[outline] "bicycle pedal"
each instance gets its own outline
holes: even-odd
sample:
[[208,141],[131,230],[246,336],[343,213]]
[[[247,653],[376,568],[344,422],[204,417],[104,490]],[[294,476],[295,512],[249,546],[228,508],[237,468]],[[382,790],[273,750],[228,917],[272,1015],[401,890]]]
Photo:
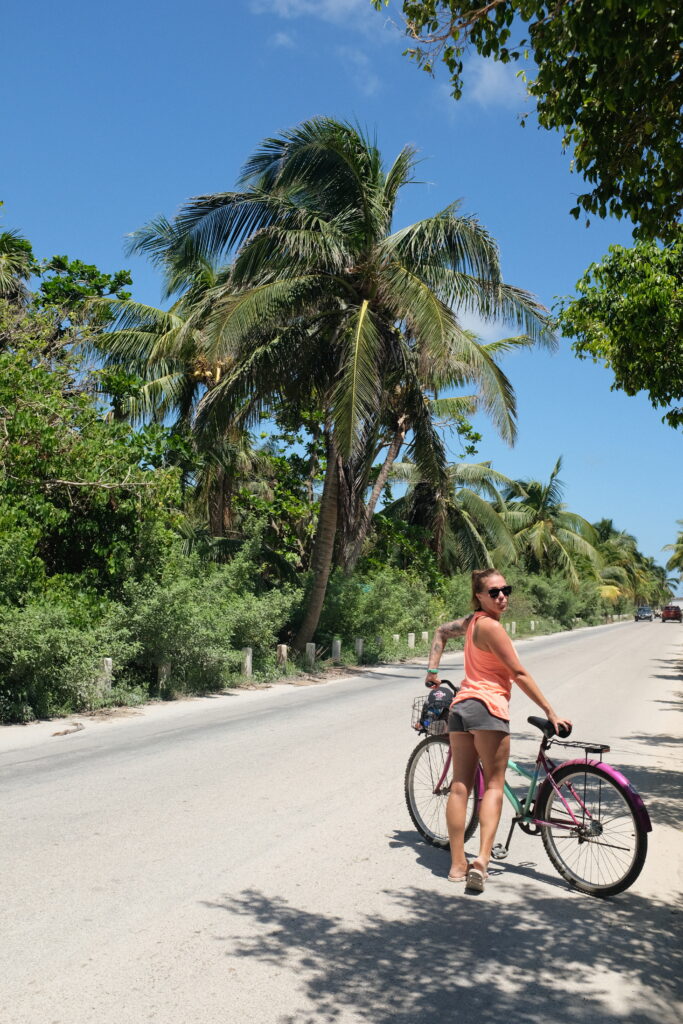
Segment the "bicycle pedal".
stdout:
[[491,855],[494,860],[503,860],[507,858],[509,852],[507,848],[503,845],[499,843],[495,845],[492,850]]

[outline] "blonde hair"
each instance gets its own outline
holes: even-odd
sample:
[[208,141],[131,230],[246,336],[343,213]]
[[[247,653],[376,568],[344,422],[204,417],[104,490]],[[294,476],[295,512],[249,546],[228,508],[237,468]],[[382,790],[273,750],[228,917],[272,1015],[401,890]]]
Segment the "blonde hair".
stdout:
[[494,575],[503,575],[495,568],[490,568],[485,570],[477,571],[472,571],[472,606],[475,611],[481,610],[481,606],[477,595],[485,589],[484,584],[485,580]]

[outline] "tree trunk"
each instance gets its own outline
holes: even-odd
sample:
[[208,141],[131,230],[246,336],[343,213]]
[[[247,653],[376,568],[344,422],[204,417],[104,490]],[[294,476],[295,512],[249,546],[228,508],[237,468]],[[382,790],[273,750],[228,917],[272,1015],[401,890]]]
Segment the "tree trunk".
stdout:
[[225,536],[225,470],[219,468],[214,479],[209,483],[208,508],[209,527],[212,538],[220,538]]
[[338,484],[337,455],[333,438],[328,435],[327,444],[327,464],[321,499],[319,517],[311,562],[313,577],[304,619],[293,643],[294,648],[299,651],[305,649],[305,645],[312,641],[321,614],[331,567],[337,526]]
[[367,505],[362,510],[358,518],[355,538],[349,550],[344,556],[344,571],[348,576],[352,573],[356,565],[368,534],[375,508],[382,490],[387,480],[389,472],[401,449],[405,436],[405,427],[401,424],[394,435],[378,477],[374,485]]

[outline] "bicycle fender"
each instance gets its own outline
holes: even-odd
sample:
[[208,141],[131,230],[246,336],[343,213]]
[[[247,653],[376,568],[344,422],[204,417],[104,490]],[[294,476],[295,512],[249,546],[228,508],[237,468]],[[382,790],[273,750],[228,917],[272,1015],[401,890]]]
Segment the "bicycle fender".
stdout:
[[475,778],[473,786],[476,793],[476,800],[480,803],[483,798],[485,791],[485,784],[483,772],[481,765],[478,765],[475,774]]
[[[556,767],[556,771],[568,765],[583,766],[587,764],[599,768],[623,789],[626,800],[631,808],[638,823],[646,832],[652,832],[652,827],[648,811],[640,795],[632,784],[624,774],[605,762],[589,761],[582,759],[566,761]],[[546,778],[542,784],[539,794],[539,800],[546,790],[552,788]]]

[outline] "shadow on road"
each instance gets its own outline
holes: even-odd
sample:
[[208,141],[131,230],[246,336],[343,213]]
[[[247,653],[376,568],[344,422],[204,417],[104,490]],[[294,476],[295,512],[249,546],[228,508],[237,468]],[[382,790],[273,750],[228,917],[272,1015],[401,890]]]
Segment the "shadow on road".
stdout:
[[668,769],[658,767],[629,765],[624,771],[628,779],[640,794],[647,808],[654,830],[660,824],[675,828],[683,827],[683,803],[680,798],[681,773],[674,768]]
[[[385,892],[393,905],[389,918],[372,913],[353,926],[339,918],[298,908],[286,901],[251,889],[204,905],[228,916],[236,936],[223,938],[229,959],[248,958],[289,970],[308,999],[300,1011],[271,1018],[281,1024],[332,1024],[342,1015],[374,1024],[425,1024],[448,1019],[463,1024],[583,1024],[584,1020],[604,1024],[668,1024],[676,1019],[675,996],[682,967],[676,927],[679,915],[670,905],[628,893],[606,902],[576,894],[557,899],[558,882],[551,878],[547,889],[531,886],[522,903],[500,904],[492,888],[505,882],[492,880],[483,899],[467,898],[461,888],[438,893],[415,889]],[[414,847],[420,864],[443,871],[442,854],[420,844]],[[239,917],[249,919],[248,935],[240,935]],[[539,878],[539,873],[518,867],[505,869]],[[401,846],[404,834],[398,833],[394,842]]]

